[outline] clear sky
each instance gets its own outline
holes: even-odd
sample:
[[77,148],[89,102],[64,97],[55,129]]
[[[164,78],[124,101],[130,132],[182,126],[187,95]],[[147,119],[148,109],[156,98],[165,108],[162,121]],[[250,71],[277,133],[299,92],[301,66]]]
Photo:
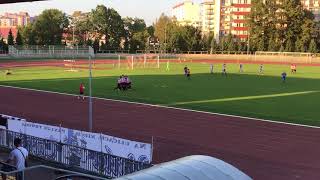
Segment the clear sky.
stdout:
[[[30,15],[33,16],[40,14],[44,9],[52,8],[56,8],[61,10],[69,14],[76,10],[89,11],[94,8],[99,4],[103,4],[108,7],[111,7],[117,10],[120,14],[122,16],[138,17],[144,19],[148,25],[152,24],[156,19],[163,12],[169,15],[171,7],[185,0],[49,0],[49,1],[9,4],[0,5],[0,14],[3,14],[5,12],[15,12],[24,11],[29,12]],[[198,3],[203,1],[201,0],[193,0]]]

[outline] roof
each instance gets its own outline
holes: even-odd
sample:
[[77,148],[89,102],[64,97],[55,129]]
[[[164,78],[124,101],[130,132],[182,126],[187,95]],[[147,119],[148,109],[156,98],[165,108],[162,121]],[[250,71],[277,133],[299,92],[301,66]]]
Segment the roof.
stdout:
[[145,170],[140,171],[126,176],[118,178],[117,180],[253,180],[249,176],[245,174],[238,169],[231,165],[221,160],[212,157],[206,156],[197,155],[186,157],[173,161],[157,165]]
[[7,39],[7,38],[9,34],[10,28],[12,32],[14,37],[16,37],[17,32],[17,28],[15,27],[0,27],[0,37],[5,38],[3,39]]

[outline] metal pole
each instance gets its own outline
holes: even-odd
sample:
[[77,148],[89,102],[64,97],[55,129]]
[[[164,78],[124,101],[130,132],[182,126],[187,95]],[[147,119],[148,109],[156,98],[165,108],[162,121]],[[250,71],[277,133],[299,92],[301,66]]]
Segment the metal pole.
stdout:
[[92,69],[91,54],[89,57],[89,131],[92,132],[93,128],[93,124],[92,120],[93,122],[92,113]]

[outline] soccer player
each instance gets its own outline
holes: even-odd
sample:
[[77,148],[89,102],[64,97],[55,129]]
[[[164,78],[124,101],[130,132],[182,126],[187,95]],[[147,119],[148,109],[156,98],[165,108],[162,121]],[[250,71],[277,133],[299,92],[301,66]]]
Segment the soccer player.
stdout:
[[286,72],[284,72],[281,74],[282,78],[282,82],[285,83],[286,81],[286,76],[287,76]]
[[244,64],[240,63],[239,68],[239,72],[242,73],[243,73],[243,65]]
[[260,64],[259,73],[261,76],[263,73],[263,64]]
[[80,83],[79,91],[79,95],[78,98],[79,100],[81,96],[83,100],[84,98],[84,93],[85,87],[83,83]]
[[295,64],[291,64],[291,73],[296,73],[296,65]]
[[116,90],[121,90],[121,86],[122,76],[120,76],[117,80],[117,86],[113,89]]
[[210,66],[210,73],[213,74],[214,68],[212,63]]
[[186,65],[184,68],[184,75],[187,76],[188,67]]
[[167,61],[166,66],[166,71],[169,71],[170,69],[169,65],[169,61]]
[[189,81],[191,78],[191,73],[189,67],[187,70],[187,74],[186,75]]
[[227,76],[226,65],[224,62],[222,69],[222,75],[223,75]]

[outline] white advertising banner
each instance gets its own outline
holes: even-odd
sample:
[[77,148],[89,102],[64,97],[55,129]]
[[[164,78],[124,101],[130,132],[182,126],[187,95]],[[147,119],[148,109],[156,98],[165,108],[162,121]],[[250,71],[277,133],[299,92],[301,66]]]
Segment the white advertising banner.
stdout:
[[126,158],[137,161],[142,162],[150,163],[152,160],[152,148],[151,144],[144,143],[133,141],[128,140],[115,137],[106,135],[101,135],[102,145],[102,152],[109,154]]
[[141,162],[150,163],[152,160],[152,145],[150,144],[128,140],[111,136],[101,134],[93,133],[70,129],[60,127],[41,124],[11,119],[8,119],[8,130],[19,133],[58,142],[83,148],[99,152],[101,152],[129,159]]
[[25,123],[25,121],[21,121],[12,119],[8,119],[7,124],[8,122],[8,130],[12,131],[17,133],[26,134],[25,128],[26,127],[22,124]]
[[87,132],[76,130],[70,129],[65,130],[67,131],[62,132],[62,143],[63,143],[80,147],[87,149],[92,150],[99,152],[101,152],[101,145],[100,134]]
[[36,137],[54,141],[59,142],[60,142],[61,135],[60,131],[63,133],[67,131],[67,129],[62,127],[46,125],[37,123],[28,122],[24,121],[20,121],[9,119],[8,120],[8,130],[19,133],[25,134]]

